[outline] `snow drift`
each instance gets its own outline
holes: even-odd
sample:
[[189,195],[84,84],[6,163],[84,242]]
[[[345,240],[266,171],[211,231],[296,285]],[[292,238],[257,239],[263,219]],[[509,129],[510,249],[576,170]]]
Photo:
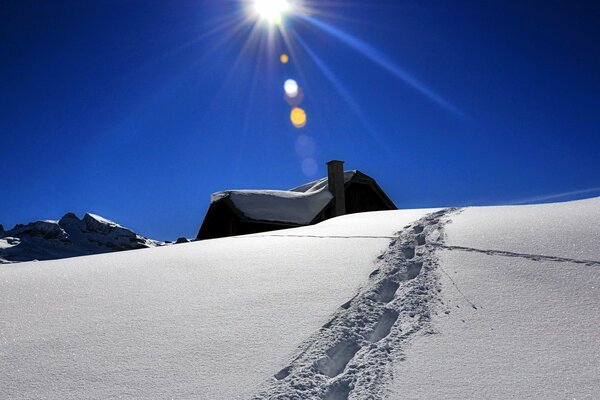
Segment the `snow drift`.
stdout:
[[8,264],[0,268],[0,369],[0,398],[166,398],[247,399],[550,398],[594,398],[600,389],[598,359],[600,355],[600,198],[550,205],[372,212],[339,217],[314,226],[158,248],[37,263]]

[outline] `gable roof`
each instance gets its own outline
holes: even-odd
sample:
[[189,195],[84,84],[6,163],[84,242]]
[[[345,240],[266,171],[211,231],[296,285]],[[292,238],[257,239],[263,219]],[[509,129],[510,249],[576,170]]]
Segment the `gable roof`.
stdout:
[[246,219],[260,221],[278,222],[301,225],[309,224],[329,203],[334,196],[325,188],[309,193],[278,190],[234,190],[215,193],[211,197],[211,202],[226,200]]
[[[240,218],[245,220],[281,223],[293,225],[303,225],[310,224],[329,204],[333,198],[328,188],[328,178],[325,177],[288,190],[230,190],[213,193],[211,197],[211,204],[222,201],[229,203]],[[344,171],[344,184],[354,181],[373,184],[379,190],[384,201],[395,207],[391,201],[379,187],[373,179],[357,170]]]
[[[312,193],[324,189],[328,189],[328,178],[324,176],[324,178],[306,183],[300,186],[290,189],[290,191],[295,192]],[[349,171],[344,171],[344,183],[348,182],[355,176],[360,172],[356,170],[351,170]]]

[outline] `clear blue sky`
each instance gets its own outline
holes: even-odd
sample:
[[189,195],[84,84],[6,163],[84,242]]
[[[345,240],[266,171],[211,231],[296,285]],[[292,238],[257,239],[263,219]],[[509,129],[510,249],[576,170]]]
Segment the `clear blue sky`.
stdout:
[[[164,239],[195,235],[207,208],[211,192],[225,189],[256,188],[286,189],[325,175],[324,163],[331,158],[346,159],[348,169],[359,169],[375,178],[400,208],[460,205],[484,205],[546,200],[545,196],[578,191],[558,199],[600,195],[600,1],[543,1],[419,0],[303,2],[314,9],[310,16],[289,15],[282,23],[290,43],[277,36],[268,41],[266,24],[238,23],[246,5],[238,1],[210,0],[88,0],[54,1],[4,0],[0,5],[0,170],[0,223],[7,227],[37,219],[56,219],[68,211],[98,213],[153,238]],[[303,129],[295,129],[289,121],[290,106],[283,100],[283,81],[295,78],[303,90],[308,123]],[[317,172],[301,167],[308,157],[318,164]],[[280,52],[290,53],[290,62],[284,65],[278,61]]]

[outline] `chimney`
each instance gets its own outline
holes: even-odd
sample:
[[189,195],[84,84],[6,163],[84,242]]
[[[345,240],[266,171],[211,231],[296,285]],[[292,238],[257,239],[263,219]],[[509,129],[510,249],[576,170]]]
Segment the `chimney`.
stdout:
[[327,162],[328,170],[328,187],[333,196],[333,217],[343,215],[346,213],[345,200],[345,192],[344,171],[343,166],[344,162],[339,160],[332,160]]

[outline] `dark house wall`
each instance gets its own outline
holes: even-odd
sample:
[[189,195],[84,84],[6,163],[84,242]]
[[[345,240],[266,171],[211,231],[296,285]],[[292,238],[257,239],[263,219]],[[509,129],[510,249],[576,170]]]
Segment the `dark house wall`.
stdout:
[[197,240],[231,236],[238,235],[239,218],[233,212],[228,204],[223,201],[218,201],[211,204],[198,234]]
[[[347,182],[345,189],[345,198],[346,214],[362,212],[375,211],[392,210],[397,208],[388,200],[384,200],[376,188],[374,182],[366,182],[362,180],[359,182],[353,181]],[[325,220],[335,216],[331,204],[311,222],[314,224]]]
[[371,185],[359,183],[351,183],[346,189],[345,195],[346,209],[347,214],[370,211],[374,211],[389,210],[390,208],[375,191]]
[[196,240],[201,240],[265,232],[299,226],[291,224],[256,221],[248,221],[241,218],[232,210],[232,205],[226,201],[218,201],[211,204],[207,213],[204,221],[198,233]]

